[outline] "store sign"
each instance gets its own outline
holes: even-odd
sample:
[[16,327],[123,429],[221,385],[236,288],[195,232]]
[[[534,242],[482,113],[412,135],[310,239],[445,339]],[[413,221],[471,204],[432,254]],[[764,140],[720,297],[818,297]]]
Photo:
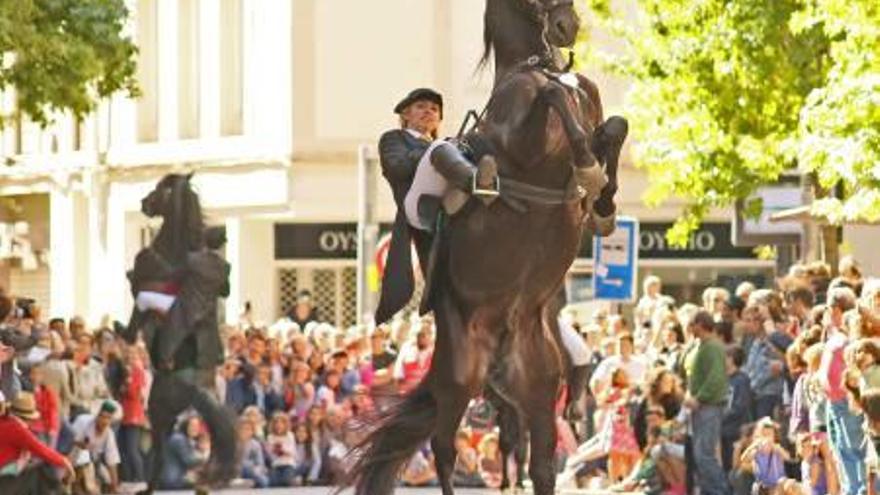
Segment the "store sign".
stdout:
[[[734,246],[731,241],[731,223],[705,223],[691,236],[686,246],[680,247],[670,245],[665,236],[667,229],[671,227],[672,223],[654,223],[649,222],[640,224],[638,236],[639,259],[754,259],[756,256],[751,248]],[[353,222],[344,223],[281,223],[275,225],[275,259],[357,259],[357,224]],[[593,238],[585,237],[578,258],[592,258]],[[383,233],[391,230],[391,224],[382,224],[379,229]]]
[[638,245],[640,241],[638,221],[634,218],[621,216],[616,219],[616,229],[608,236],[593,236],[593,252],[597,254],[594,263],[593,290],[595,300],[603,300],[625,302],[634,302],[636,295],[636,286],[638,267]]
[[[357,227],[356,223],[326,223],[314,224],[303,223],[299,224],[275,224],[275,259],[356,259],[358,246]],[[379,229],[383,231],[390,229],[390,225],[384,225]]]

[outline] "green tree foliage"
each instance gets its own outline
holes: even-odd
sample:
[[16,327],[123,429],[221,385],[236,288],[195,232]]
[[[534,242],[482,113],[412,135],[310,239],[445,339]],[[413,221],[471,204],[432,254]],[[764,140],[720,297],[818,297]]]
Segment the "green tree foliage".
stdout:
[[[624,42],[623,50],[615,54],[599,52],[589,46],[582,47],[586,57],[594,57],[609,69],[632,82],[626,104],[635,142],[636,163],[648,170],[651,184],[645,198],[650,205],[676,197],[686,202],[681,218],[668,234],[672,242],[683,243],[711,208],[727,206],[739,199],[748,198],[760,185],[775,181],[784,170],[797,166],[818,176],[826,190],[843,181],[850,195],[847,201],[824,200],[816,207],[839,212],[838,218],[880,214],[880,193],[875,189],[880,179],[880,104],[878,2],[871,0],[628,0],[631,12],[607,0],[588,0],[594,22]],[[745,206],[752,215],[760,212],[761,202],[753,201]]]
[[137,50],[130,38],[124,34],[124,24],[129,14],[123,0],[0,0],[0,90],[15,88],[16,109],[11,115],[0,115],[0,126],[21,114],[42,125],[49,124],[51,113],[55,111],[69,111],[79,119],[93,111],[100,99],[122,90],[135,97],[139,92],[134,78],[136,68],[135,57]]
[[830,57],[831,61],[826,84],[811,93],[801,113],[799,133],[790,140],[790,152],[803,170],[814,173],[822,187],[827,190],[843,185],[844,197],[819,199],[815,204],[814,210],[836,222],[865,220],[880,221],[880,3],[875,0],[811,0],[808,6],[794,18],[792,25],[795,31],[802,32],[820,26],[831,43]]

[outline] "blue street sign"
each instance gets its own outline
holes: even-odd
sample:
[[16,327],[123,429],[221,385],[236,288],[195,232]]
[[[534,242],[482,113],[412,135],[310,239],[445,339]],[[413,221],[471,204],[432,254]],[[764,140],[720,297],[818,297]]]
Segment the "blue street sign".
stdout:
[[594,291],[594,299],[624,302],[634,302],[636,295],[637,272],[638,262],[639,223],[636,219],[629,217],[617,217],[616,222],[616,229],[611,235],[604,237],[596,235],[593,239],[594,269],[593,283]]

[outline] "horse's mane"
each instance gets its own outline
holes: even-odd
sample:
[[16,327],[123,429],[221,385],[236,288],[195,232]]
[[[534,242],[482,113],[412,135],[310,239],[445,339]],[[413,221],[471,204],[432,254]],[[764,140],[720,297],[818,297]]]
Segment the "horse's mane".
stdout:
[[178,174],[168,174],[160,181],[156,188],[168,187],[172,189],[171,205],[166,210],[160,230],[153,243],[153,247],[167,256],[176,263],[183,262],[188,252],[201,249],[204,245],[204,220],[202,210],[198,196],[193,190],[190,183],[190,177]]
[[[540,0],[486,0],[486,4],[484,12],[483,51],[482,55],[477,65],[476,73],[486,69],[497,44],[509,42],[504,39],[505,32],[499,32],[499,23],[505,23],[511,19],[504,20],[504,16],[515,16],[530,15],[529,13]],[[508,33],[508,37],[512,36]]]
[[495,28],[491,18],[492,16],[492,10],[493,0],[486,0],[486,5],[484,13],[484,22],[483,41],[484,45],[483,49],[483,53],[477,65],[477,71],[485,70],[492,54],[495,38]]

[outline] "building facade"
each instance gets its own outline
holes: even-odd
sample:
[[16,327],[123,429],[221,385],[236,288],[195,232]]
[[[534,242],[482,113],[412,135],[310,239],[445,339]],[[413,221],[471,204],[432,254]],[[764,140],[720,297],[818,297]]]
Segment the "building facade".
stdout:
[[[492,73],[475,71],[482,51],[482,2],[471,0],[311,0],[131,0],[133,14],[129,27],[140,49],[138,78],[144,95],[135,101],[118,96],[102,103],[97,113],[78,124],[62,114],[51,127],[42,130],[27,122],[3,129],[0,152],[11,165],[0,170],[0,283],[14,294],[33,297],[42,303],[48,316],[84,315],[94,324],[105,314],[125,321],[132,303],[124,273],[156,227],[139,212],[139,201],[165,173],[192,171],[209,223],[226,225],[229,242],[226,255],[232,266],[232,293],[226,303],[226,319],[234,322],[245,303],[251,302],[254,319],[268,323],[289,309],[298,290],[311,289],[323,319],[345,325],[355,322],[358,197],[358,150],[361,144],[374,144],[383,131],[399,125],[391,109],[411,88],[436,87],[446,98],[444,133],[455,133],[467,109],[480,108],[490,92]],[[677,217],[679,204],[648,209],[641,201],[648,178],[625,157],[621,172],[620,212],[642,221],[640,278],[652,272],[661,275],[677,296],[694,299],[705,285],[751,277],[766,280],[773,276],[773,263],[755,259],[751,251],[730,245],[730,211],[715,212],[687,249],[675,251],[665,244],[661,230]],[[588,67],[583,70],[598,82],[609,115],[621,106],[627,84]],[[573,269],[571,286],[586,288],[592,268],[587,247]],[[391,194],[380,179],[376,215],[389,224],[395,215]],[[8,111],[13,101],[8,93],[2,103]],[[610,42],[598,34],[595,43]]]

